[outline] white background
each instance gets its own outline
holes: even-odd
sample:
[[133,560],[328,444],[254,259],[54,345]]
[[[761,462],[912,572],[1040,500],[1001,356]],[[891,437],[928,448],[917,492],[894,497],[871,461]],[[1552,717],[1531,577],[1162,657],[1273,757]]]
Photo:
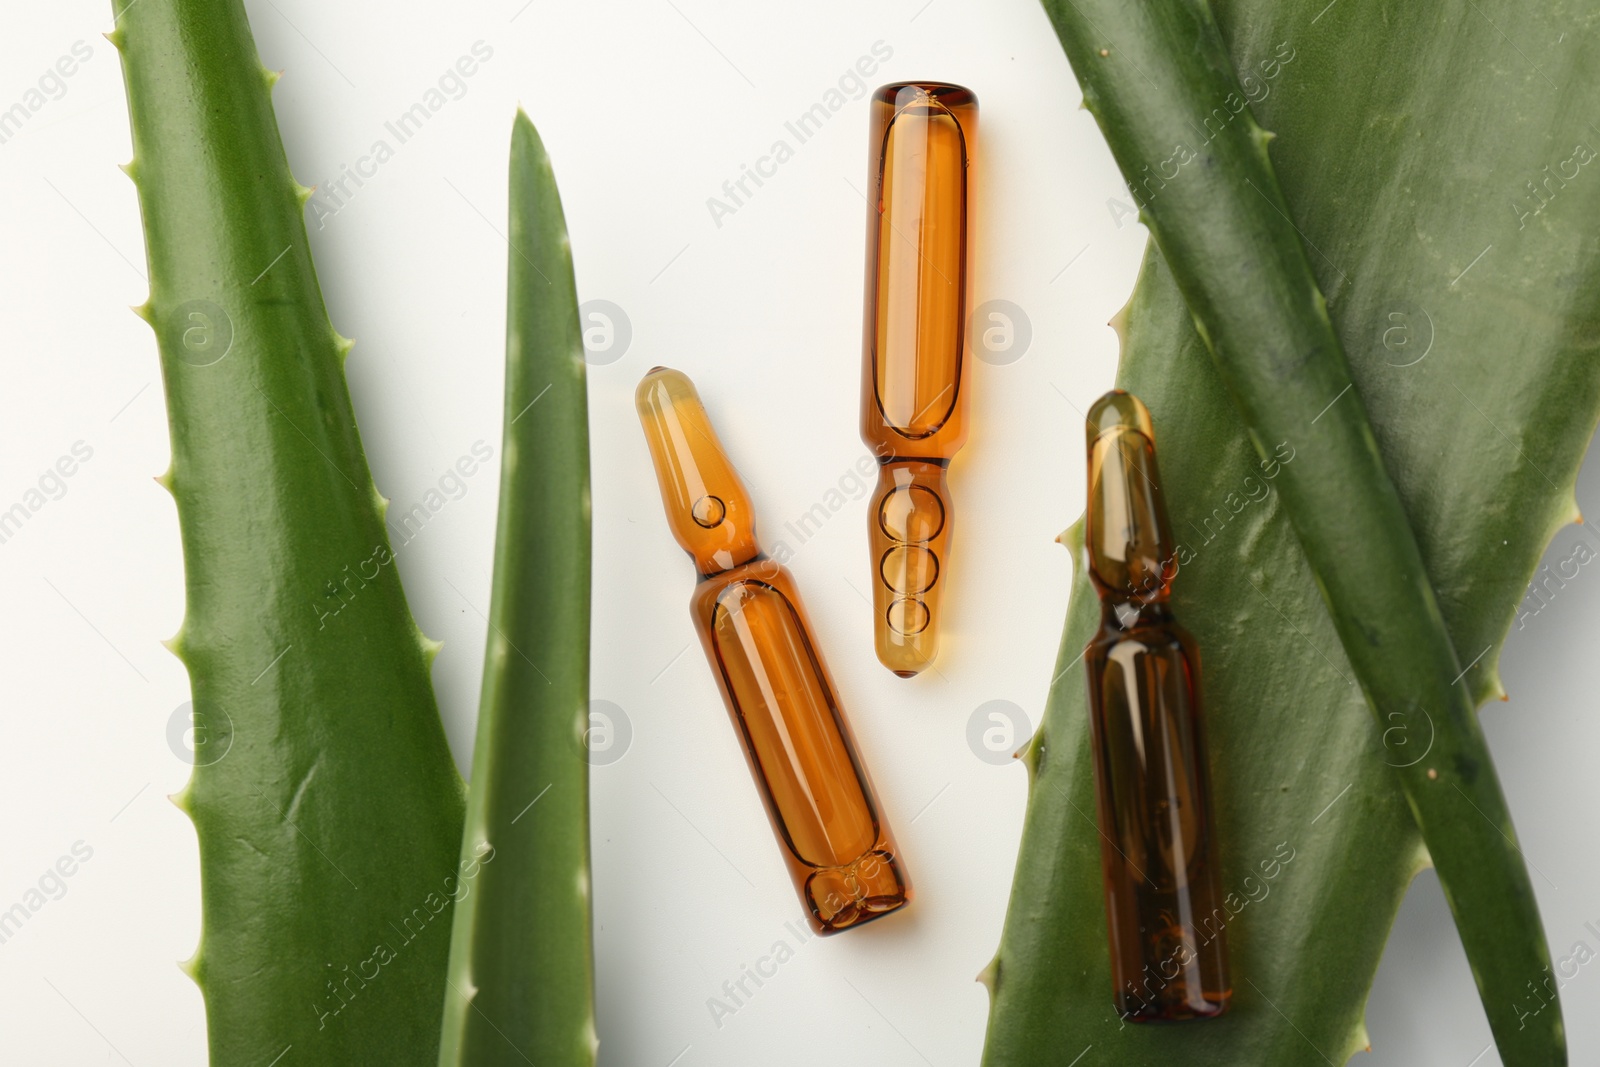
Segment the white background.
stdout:
[[[789,5],[780,19],[720,0],[343,4],[250,0],[262,61],[286,72],[275,99],[291,166],[306,185],[337,177],[479,39],[494,56],[312,239],[334,326],[359,340],[347,368],[376,484],[404,511],[481,438],[499,453],[506,153],[513,107],[524,102],[551,150],[566,206],[581,298],[614,301],[632,322],[629,348],[590,373],[595,547],[593,696],[623,708],[633,735],[624,757],[592,774],[600,1060],[609,1067],[840,1063],[968,1065],[979,1057],[988,1003],[974,977],[997,945],[1025,802],[1024,771],[976,758],[966,735],[979,704],[1009,700],[1038,722],[1065,606],[1070,560],[1051,540],[1082,508],[1081,410],[1112,381],[1116,345],[1104,323],[1128,295],[1145,234],[1107,211],[1121,184],[1037,3],[936,0]],[[176,965],[198,941],[198,853],[189,820],[165,801],[189,773],[167,730],[189,693],[182,666],[157,643],[180,625],[183,581],[174,505],[151,480],[168,461],[154,337],[126,308],[147,295],[135,190],[113,166],[131,154],[106,2],[9,5],[0,19],[0,110],[81,39],[93,56],[0,152],[0,508],[10,506],[80,439],[94,455],[0,552],[0,634],[7,696],[0,756],[0,910],[80,840],[94,855],[0,952],[5,1063],[182,1067],[205,1062],[202,997]],[[970,84],[982,99],[977,300],[1008,299],[1026,311],[1033,340],[1020,360],[975,369],[971,441],[953,469],[959,532],[938,669],[908,683],[889,676],[872,657],[862,503],[853,500],[797,551],[793,566],[920,893],[909,913],[842,937],[797,943],[798,906],[687,618],[693,571],[667,533],[630,399],[637,379],[658,362],[691,374],[758,502],[768,543],[833,489],[864,452],[856,433],[865,175],[866,100],[854,99],[718,227],[705,202],[758,157],[880,40],[893,56],[868,82],[931,77]],[[1558,957],[1579,939],[1600,948],[1600,859],[1570,813],[1592,793],[1598,585],[1584,576],[1509,641],[1503,671],[1513,701],[1484,713]],[[1449,915],[1430,873],[1406,901],[1368,1011],[1376,1064],[1456,1067],[1497,1062]],[[446,644],[435,677],[453,751],[467,757],[475,714],[498,473],[488,464],[398,557],[419,624]],[[1600,1062],[1600,969],[1584,968],[1564,991],[1575,1063]],[[796,953],[733,1017],[714,1024],[706,1000],[782,938]],[[1600,480],[1591,468],[1579,500],[1600,512]]]

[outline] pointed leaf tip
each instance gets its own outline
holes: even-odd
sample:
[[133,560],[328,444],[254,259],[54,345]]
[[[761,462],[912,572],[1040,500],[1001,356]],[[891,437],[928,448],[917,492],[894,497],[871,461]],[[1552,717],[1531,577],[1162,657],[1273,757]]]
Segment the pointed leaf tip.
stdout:
[[513,121],[513,159],[517,154],[519,145],[532,152],[535,160],[542,162],[545,166],[549,165],[548,153],[538,129],[526,112],[519,107]]

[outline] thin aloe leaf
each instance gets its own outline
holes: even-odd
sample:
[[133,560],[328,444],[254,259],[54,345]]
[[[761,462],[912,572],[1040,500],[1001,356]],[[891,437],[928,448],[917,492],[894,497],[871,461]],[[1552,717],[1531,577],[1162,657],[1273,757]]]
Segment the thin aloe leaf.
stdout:
[[[1400,899],[1431,843],[1504,1063],[1565,1063],[1559,1004],[1527,872],[1476,723],[1475,703],[1501,692],[1494,662],[1545,544],[1559,524],[1577,519],[1572,482],[1600,410],[1599,248],[1584,224],[1600,210],[1585,104],[1600,80],[1592,34],[1575,34],[1535,65],[1500,30],[1548,41],[1595,19],[1574,5],[1514,2],[1490,20],[1469,1],[1383,7],[1229,0],[1212,16],[1200,3],[1048,0],[1045,6],[1155,239],[1126,315],[1119,385],[1142,396],[1155,417],[1174,520],[1185,537],[1173,602],[1202,647],[1229,939],[1236,983],[1233,1007],[1223,1020],[1171,1027],[1124,1026],[1111,1009],[1081,670],[1075,662],[1094,627],[1093,596],[1077,581],[1049,707],[1028,757],[1034,776],[1002,949],[987,974],[993,993],[986,1063],[1068,1064],[1092,1044],[1101,1063],[1341,1063],[1366,1044],[1361,1008]],[[1379,715],[1361,714],[1365,686]]]
[[162,480],[176,500],[185,557],[186,619],[170,646],[188,668],[197,720],[209,726],[203,755],[178,803],[192,818],[199,838],[203,925],[201,945],[186,967],[204,992],[213,1067],[293,1063],[432,1064],[438,1040],[451,901],[446,882],[456,873],[464,794],[441,727],[429,676],[431,652],[407,608],[353,414],[342,365],[350,344],[329,325],[302,223],[306,190],[291,178],[268,96],[274,77],[260,64],[240,0],[116,0],[113,42],[121,53],[135,153],[127,170],[138,186],[151,284],[149,301],[137,310],[155,328],[169,413],[172,465]]
[[545,1067],[588,1067],[595,1062],[597,1039],[593,1011],[587,757],[591,543],[586,375],[574,277],[566,225],[550,160],[532,122],[519,110],[513,125],[510,161],[506,379],[500,501],[485,665],[462,851],[463,889],[455,910],[439,1067],[495,1067],[533,1063]]

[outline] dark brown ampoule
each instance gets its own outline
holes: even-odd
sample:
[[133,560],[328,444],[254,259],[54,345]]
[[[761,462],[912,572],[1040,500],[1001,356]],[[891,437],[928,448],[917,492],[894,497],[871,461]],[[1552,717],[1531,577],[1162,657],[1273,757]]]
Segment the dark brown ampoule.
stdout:
[[945,469],[967,438],[966,412],[970,364],[966,326],[969,280],[968,205],[972,155],[978,107],[974,93],[954,84],[919,82],[889,84],[873,92],[870,108],[868,221],[861,434],[881,466],[868,514],[877,655],[882,664],[903,678],[925,670],[938,653],[939,603],[946,585],[952,516]]
[[1101,601],[1101,623],[1085,654],[1112,978],[1116,1011],[1131,1021],[1176,1020],[1216,1016],[1226,1009],[1231,993],[1209,794],[1207,756],[1201,712],[1199,653],[1190,635],[1174,621],[1168,602],[1177,562],[1161,488],[1150,415],[1133,395],[1114,390],[1095,403],[1087,419],[1089,501],[1085,533],[1089,575]]
[[657,366],[637,386],[636,404],[651,452],[669,524],[678,543],[693,557],[701,578],[690,601],[692,617],[813,930],[825,935],[860,925],[908,905],[912,892],[900,855],[859,756],[790,572],[758,549],[751,498],[719,443],[692,382],[680,372]]

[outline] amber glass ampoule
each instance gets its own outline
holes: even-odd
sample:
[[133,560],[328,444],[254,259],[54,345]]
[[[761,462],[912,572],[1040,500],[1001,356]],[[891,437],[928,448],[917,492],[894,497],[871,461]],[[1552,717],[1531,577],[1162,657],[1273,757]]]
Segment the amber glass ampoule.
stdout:
[[868,222],[861,433],[881,466],[868,514],[877,655],[882,664],[903,678],[923,671],[938,654],[939,601],[946,585],[952,518],[945,468],[967,439],[966,404],[970,371],[966,331],[969,255],[967,229],[970,171],[978,103],[971,90],[951,84],[922,82],[889,84],[874,91],[870,106]]
[[1112,977],[1116,1010],[1129,1021],[1176,1020],[1220,1015],[1231,995],[1224,927],[1227,919],[1218,885],[1200,697],[1200,660],[1192,638],[1174,619],[1167,602],[1177,563],[1158,473],[1151,419],[1144,405],[1131,394],[1113,390],[1095,403],[1087,419],[1089,503],[1085,531],[1089,575],[1101,601],[1101,623],[1085,654]]
[[912,891],[893,838],[863,766],[790,573],[758,549],[751,498],[722,449],[691,381],[679,371],[656,367],[639,384],[635,400],[651,453],[669,524],[677,541],[694,559],[701,578],[691,600],[691,614],[811,924],[818,933],[827,934],[857,926],[907,905]]

